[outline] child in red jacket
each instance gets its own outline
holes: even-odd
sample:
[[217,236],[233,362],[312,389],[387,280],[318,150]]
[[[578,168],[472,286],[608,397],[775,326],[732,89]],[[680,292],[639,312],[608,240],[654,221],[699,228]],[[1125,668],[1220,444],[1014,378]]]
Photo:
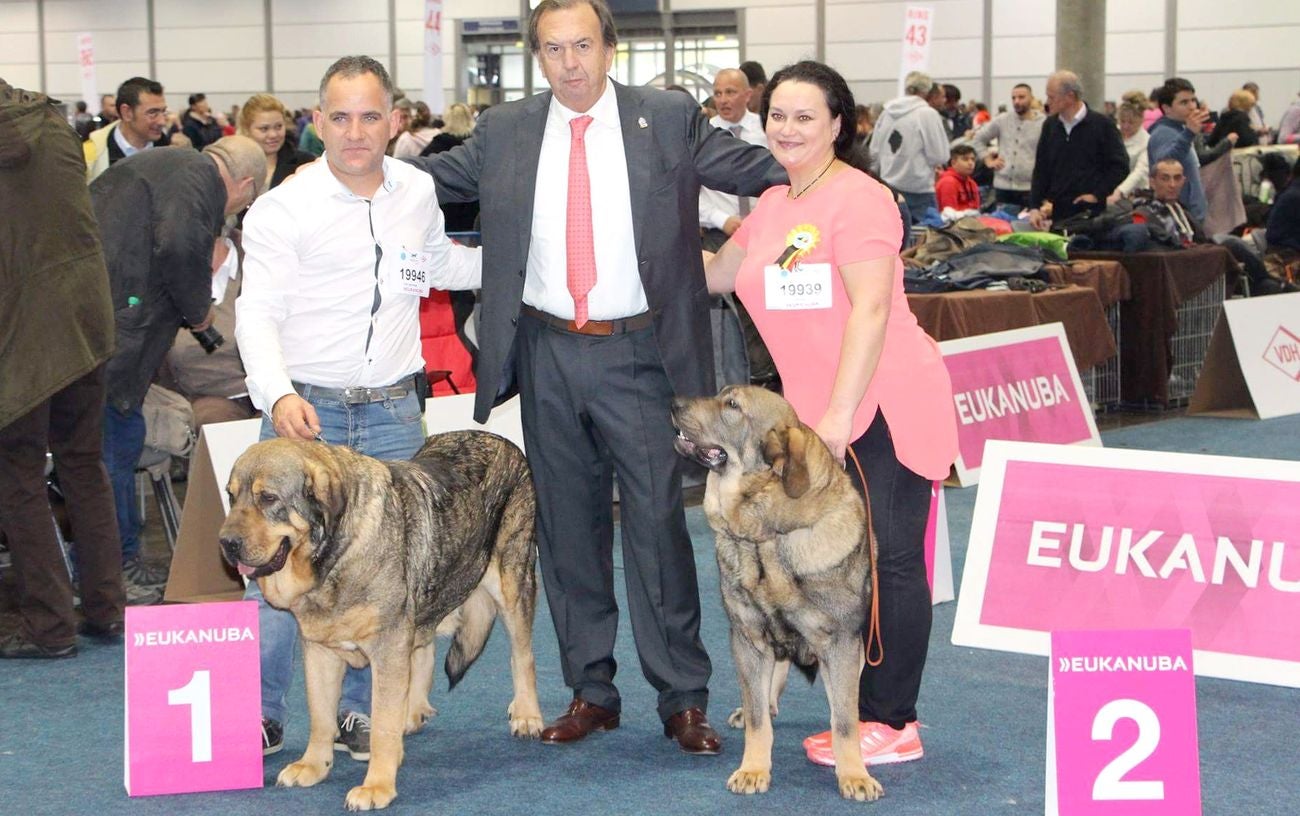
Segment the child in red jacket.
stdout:
[[962,211],[979,209],[981,204],[978,187],[972,176],[975,170],[976,154],[972,146],[963,144],[953,147],[950,152],[950,165],[940,176],[936,183],[935,188],[938,209],[942,212],[946,208]]

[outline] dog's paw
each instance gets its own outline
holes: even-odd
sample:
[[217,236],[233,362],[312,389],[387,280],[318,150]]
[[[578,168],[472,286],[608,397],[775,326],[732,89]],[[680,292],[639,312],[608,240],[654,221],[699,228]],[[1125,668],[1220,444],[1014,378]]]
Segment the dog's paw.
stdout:
[[771,775],[769,770],[755,770],[747,769],[742,766],[731,775],[727,782],[727,788],[734,793],[747,795],[767,792],[770,785]]
[[345,802],[346,808],[350,811],[360,811],[380,809],[387,807],[397,795],[395,786],[389,785],[363,785],[352,788],[348,793]]
[[408,712],[404,733],[412,734],[421,730],[430,719],[438,714],[438,710],[424,699],[418,703],[411,706]]
[[331,763],[316,763],[301,759],[283,768],[277,778],[277,785],[284,787],[309,787],[315,785],[327,777],[331,767]]
[[738,707],[731,712],[726,721],[729,727],[736,729],[742,729],[744,726],[744,716],[743,707]]
[[[545,725],[540,710],[533,706],[517,705],[513,700],[507,710],[511,734],[515,737],[526,739],[538,739]],[[517,715],[516,711],[517,707],[519,711]]]
[[846,799],[861,801],[875,801],[883,796],[883,788],[880,783],[871,776],[865,772],[861,774],[847,774],[838,776],[838,782],[841,795]]

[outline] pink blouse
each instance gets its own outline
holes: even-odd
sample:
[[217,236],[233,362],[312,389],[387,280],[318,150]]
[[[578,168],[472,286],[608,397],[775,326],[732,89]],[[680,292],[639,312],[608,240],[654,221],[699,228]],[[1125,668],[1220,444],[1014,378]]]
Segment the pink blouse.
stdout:
[[[846,168],[825,182],[821,187],[796,200],[787,199],[788,186],[770,187],[730,240],[746,251],[736,282],[736,292],[751,315],[771,353],[781,377],[785,394],[804,423],[815,427],[827,410],[851,305],[838,270],[844,265],[890,256],[895,258],[890,306],[881,358],[853,419],[850,441],[864,434],[879,408],[885,416],[899,461],[915,473],[931,479],[946,478],[957,453],[957,427],[950,379],[936,343],[922,331],[909,307],[903,289],[903,266],[897,255],[902,235],[901,215],[888,189],[860,171]],[[765,293],[765,267],[775,264],[798,234],[817,236],[798,263],[830,263],[831,294],[829,308],[769,309]]]

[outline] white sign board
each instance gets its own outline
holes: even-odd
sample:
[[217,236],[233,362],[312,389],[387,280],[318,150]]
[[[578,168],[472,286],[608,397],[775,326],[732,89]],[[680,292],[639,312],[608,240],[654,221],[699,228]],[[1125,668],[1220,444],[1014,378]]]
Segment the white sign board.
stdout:
[[1189,406],[1189,414],[1210,414],[1264,419],[1300,413],[1300,292],[1255,298],[1226,300],[1214,329],[1204,365]]
[[442,71],[443,49],[442,44],[443,0],[425,0],[423,58],[424,88],[423,98],[433,112],[438,113],[443,111],[445,104],[445,98],[443,90]]
[[912,71],[928,72],[933,30],[934,8],[929,6],[906,6],[902,39],[901,63],[899,77],[899,95],[903,95],[903,86],[905,78]]

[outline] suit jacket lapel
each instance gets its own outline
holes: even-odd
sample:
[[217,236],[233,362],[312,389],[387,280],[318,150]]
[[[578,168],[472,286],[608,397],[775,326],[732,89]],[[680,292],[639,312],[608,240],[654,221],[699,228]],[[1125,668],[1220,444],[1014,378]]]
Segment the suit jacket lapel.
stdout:
[[644,239],[643,225],[647,222],[648,200],[652,178],[652,170],[650,158],[653,153],[653,123],[643,109],[643,101],[625,86],[614,81],[628,172],[632,219],[637,253],[640,258]]
[[515,134],[515,200],[520,216],[516,221],[518,228],[517,234],[521,263],[526,264],[530,245],[538,166],[552,94],[548,91],[529,98],[523,117]]

